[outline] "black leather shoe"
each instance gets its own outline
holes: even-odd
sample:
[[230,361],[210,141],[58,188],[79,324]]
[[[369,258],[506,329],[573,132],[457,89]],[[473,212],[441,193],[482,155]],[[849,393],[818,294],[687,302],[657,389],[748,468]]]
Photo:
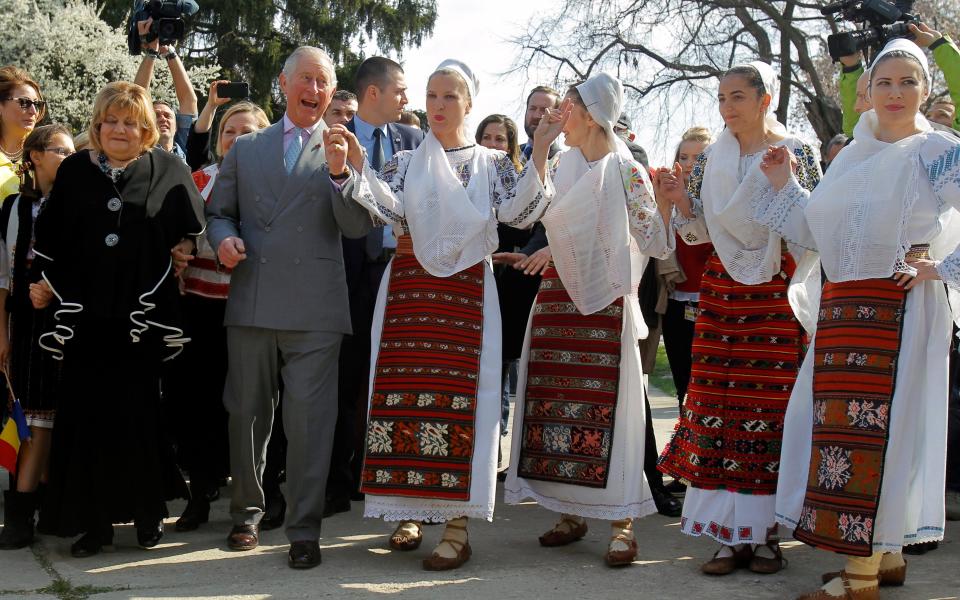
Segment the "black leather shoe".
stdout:
[[651,491],[657,510],[662,515],[670,517],[679,517],[682,513],[682,503],[668,492],[662,487],[653,487]]
[[259,524],[260,530],[266,531],[278,528],[283,525],[285,519],[286,503],[285,499],[281,492],[267,499],[264,514]]
[[340,497],[328,496],[325,500],[323,517],[327,518],[339,513],[351,511],[351,506],[349,498],[345,497]]
[[210,503],[203,499],[189,501],[181,517],[176,521],[175,530],[181,532],[194,531],[202,524],[209,522]]
[[288,555],[288,563],[290,568],[299,569],[307,569],[315,567],[321,563],[321,554],[318,542],[314,541],[296,541],[291,543]]
[[162,520],[154,524],[146,525],[136,525],[137,537],[138,545],[142,548],[151,548],[156,546],[162,537],[164,532]]
[[113,529],[112,525],[100,531],[93,531],[85,533],[81,538],[71,545],[71,556],[78,558],[83,558],[95,555],[101,552],[103,546],[113,544]]

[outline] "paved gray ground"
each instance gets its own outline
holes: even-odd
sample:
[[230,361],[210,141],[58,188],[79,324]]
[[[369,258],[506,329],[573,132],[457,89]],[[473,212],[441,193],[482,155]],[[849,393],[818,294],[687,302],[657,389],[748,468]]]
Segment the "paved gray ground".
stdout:
[[[286,568],[286,541],[281,531],[264,532],[260,549],[245,554],[225,551],[224,539],[230,526],[224,499],[215,504],[210,523],[196,532],[184,534],[173,532],[173,519],[168,520],[169,533],[158,547],[147,552],[136,547],[132,526],[118,527],[117,550],[82,560],[69,557],[69,540],[45,536],[34,548],[0,553],[0,600],[4,597],[94,599],[234,598],[248,600],[268,598],[511,598],[723,599],[788,599],[813,588],[821,572],[841,567],[843,559],[790,541],[784,544],[790,567],[776,576],[761,576],[745,571],[721,579],[699,575],[697,566],[714,552],[713,542],[680,535],[677,520],[654,515],[636,522],[640,553],[633,567],[611,570],[602,563],[608,532],[606,523],[590,521],[591,531],[584,540],[564,548],[546,549],[539,547],[536,537],[551,526],[554,515],[534,505],[498,506],[494,523],[471,523],[474,558],[458,571],[436,574],[421,571],[420,564],[441,533],[441,527],[427,527],[424,546],[413,553],[390,552],[386,543],[391,527],[379,521],[361,518],[362,503],[353,503],[353,510],[325,521],[323,565],[311,571],[297,572]],[[960,592],[960,523],[950,523],[941,549],[922,557],[909,557],[908,586],[883,591],[883,600],[957,599]],[[677,417],[676,400],[660,395],[653,398],[655,426],[662,446]],[[183,502],[171,504],[171,514],[178,515]]]

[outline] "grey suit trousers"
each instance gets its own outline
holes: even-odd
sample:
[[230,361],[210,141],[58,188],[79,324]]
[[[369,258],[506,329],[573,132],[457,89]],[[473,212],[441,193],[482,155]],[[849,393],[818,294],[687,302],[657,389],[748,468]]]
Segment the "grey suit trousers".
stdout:
[[337,383],[338,357],[342,334],[328,331],[291,331],[239,326],[227,326],[229,366],[224,403],[229,414],[230,458],[233,482],[230,512],[235,525],[258,524],[263,515],[265,504],[262,480],[267,448],[277,403],[278,372],[284,383],[283,423],[288,441],[286,473],[288,509],[285,532],[290,541],[316,541],[320,535],[326,487],[338,408]]

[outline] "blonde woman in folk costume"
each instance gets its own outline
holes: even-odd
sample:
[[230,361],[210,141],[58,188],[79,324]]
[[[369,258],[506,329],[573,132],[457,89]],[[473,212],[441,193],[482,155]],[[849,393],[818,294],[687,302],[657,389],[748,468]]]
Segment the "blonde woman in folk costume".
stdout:
[[[631,520],[657,511],[643,471],[645,412],[638,340],[647,334],[636,297],[639,281],[649,256],[664,258],[674,250],[669,201],[658,207],[648,175],[612,131],[624,101],[621,82],[603,72],[568,90],[560,110],[547,109],[546,122],[561,114],[568,151],[558,154],[550,164],[548,188],[555,187],[555,196],[542,217],[555,264],[545,271],[528,327],[520,368],[510,470],[505,485],[505,500],[511,504],[530,499],[561,515],[559,521],[539,539],[543,546],[562,546],[582,538],[588,530],[584,516],[611,521],[612,531],[605,559],[610,566],[629,565],[638,553]],[[537,133],[535,144],[550,144]]]
[[[806,328],[815,335],[795,385],[786,417],[777,498],[777,519],[805,543],[848,556],[844,570],[823,575],[824,588],[801,597],[805,600],[877,600],[882,586],[904,584],[907,569],[901,553],[903,546],[943,539],[949,336],[951,331],[951,312],[944,283],[953,291],[960,290],[960,230],[956,210],[960,205],[960,144],[954,136],[933,130],[919,111],[930,91],[930,72],[924,52],[910,40],[896,39],[877,55],[869,73],[868,96],[874,108],[862,115],[854,131],[854,142],[839,153],[819,187],[811,194],[797,184],[788,156],[777,148],[767,152],[762,168],[776,191],[770,201],[755,208],[754,219],[780,232],[786,239],[809,249],[799,267],[790,298]],[[820,286],[821,265],[828,281]]]
[[718,108],[726,126],[717,140],[696,160],[686,192],[679,184],[681,173],[661,173],[661,191],[676,204],[678,233],[687,244],[713,243],[715,252],[707,261],[703,277],[693,344],[691,376],[679,423],[659,462],[661,470],[688,485],[681,521],[682,533],[713,538],[722,545],[701,569],[705,574],[724,575],[743,567],[760,574],[777,573],[785,564],[779,547],[774,509],[783,419],[801,357],[801,328],[787,301],[787,287],[795,268],[795,258],[778,233],[749,219],[753,207],[773,192],[758,165],[770,145],[785,147],[798,160],[798,182],[809,190],[820,180],[819,160],[811,147],[788,132],[773,116],[778,94],[776,75],[768,64],[756,62],[731,68],[719,82]]
[[[501,354],[500,314],[490,255],[498,247],[497,220],[515,227],[532,227],[532,215],[548,197],[537,169],[527,169],[521,177],[507,154],[477,145],[466,135],[465,120],[479,87],[470,67],[459,61],[447,60],[429,77],[425,100],[431,130],[417,150],[397,153],[378,175],[364,160],[359,144],[350,139],[350,163],[359,173],[353,198],[369,210],[375,221],[390,224],[398,236],[397,254],[385,272],[374,315],[370,407],[361,489],[365,494],[365,515],[401,522],[389,540],[392,549],[415,550],[423,539],[423,522],[446,523],[439,543],[422,565],[427,571],[458,568],[472,556],[466,527],[469,517],[493,520],[500,410]],[[545,127],[545,137],[559,135],[560,120]]]

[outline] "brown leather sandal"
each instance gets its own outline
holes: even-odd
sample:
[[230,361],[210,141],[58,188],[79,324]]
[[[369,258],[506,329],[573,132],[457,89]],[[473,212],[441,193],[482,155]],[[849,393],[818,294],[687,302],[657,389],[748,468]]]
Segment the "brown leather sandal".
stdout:
[[[391,536],[389,542],[390,548],[400,551],[410,551],[415,550],[420,547],[423,539],[423,531],[422,524],[412,521],[404,521],[399,524]],[[412,537],[406,532],[401,530],[410,524],[415,524],[418,530],[417,535]]]
[[[453,558],[449,558],[443,557],[434,552],[431,557],[422,560],[422,565],[424,570],[433,571],[440,571],[456,569],[469,560],[472,554],[472,550],[468,541],[464,542],[446,537],[442,537],[440,543],[445,543],[449,545],[457,552],[457,556]],[[446,528],[458,529],[466,531],[468,527],[447,523]]]
[[610,550],[609,547],[605,557],[606,564],[611,567],[631,565],[638,552],[638,547],[635,537],[619,533],[611,539],[611,543],[616,540],[618,540],[628,545],[628,550],[616,551]]
[[[898,586],[903,586],[905,582],[907,567],[907,561],[904,561],[904,565],[890,569],[883,569],[879,570],[879,587]],[[833,579],[841,576],[840,571],[824,573],[821,578],[824,585]]]
[[[822,589],[817,590],[816,592],[798,597],[797,600],[879,600],[879,582],[877,576],[852,574],[842,570],[839,575],[842,580],[844,588],[844,596],[835,596]],[[861,581],[870,581],[877,582],[877,585],[857,590],[853,590],[850,584],[850,579]]]
[[[566,545],[581,539],[586,535],[588,529],[585,521],[579,522],[564,515],[554,526],[553,528],[539,537],[539,542],[542,546],[549,547],[554,547]],[[570,526],[570,531],[564,531],[557,528],[566,523]]]
[[733,556],[717,557],[724,547],[719,548],[711,560],[701,566],[701,570],[704,574],[713,575],[727,575],[739,568],[748,568],[754,555],[750,544],[744,544],[744,547],[739,550],[733,549]]
[[778,572],[787,566],[788,562],[783,556],[780,548],[778,539],[773,539],[767,541],[763,546],[769,548],[775,556],[771,558],[757,555],[754,549],[753,556],[748,567],[750,571],[760,574],[773,574]]

